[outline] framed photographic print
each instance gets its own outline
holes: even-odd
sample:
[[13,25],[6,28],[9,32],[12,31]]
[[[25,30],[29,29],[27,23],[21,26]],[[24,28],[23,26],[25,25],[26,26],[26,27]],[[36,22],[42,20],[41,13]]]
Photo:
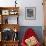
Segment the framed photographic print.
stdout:
[[2,15],[9,15],[9,10],[2,10]]
[[1,14],[0,16],[0,25],[1,23]]
[[25,10],[25,17],[28,21],[28,19],[31,20],[35,20],[36,18],[36,8],[34,7],[26,7]]
[[1,40],[1,31],[0,33],[0,42]]
[[8,24],[17,24],[18,23],[17,20],[17,16],[12,16],[8,18]]

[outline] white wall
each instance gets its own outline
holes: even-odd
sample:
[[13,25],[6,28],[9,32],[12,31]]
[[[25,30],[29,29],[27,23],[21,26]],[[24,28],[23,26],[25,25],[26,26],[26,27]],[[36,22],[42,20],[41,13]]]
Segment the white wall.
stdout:
[[[42,0],[31,0],[27,1],[29,0],[23,0],[25,1],[22,0],[21,1],[17,1],[19,2],[21,6],[20,11],[21,9],[20,14],[20,19],[19,17],[20,22],[20,26],[21,25],[24,26],[22,25],[27,26],[43,26],[43,11]],[[25,7],[36,7],[36,20],[25,20]]]
[[[43,26],[43,11],[42,0],[17,0],[18,4],[19,8],[20,6],[19,12],[19,16],[20,14],[19,19],[19,24],[22,26]],[[36,20],[26,20],[25,17],[25,7],[36,7]],[[15,5],[14,1],[16,0],[0,0],[0,6],[3,6],[1,7],[6,6],[15,6]]]

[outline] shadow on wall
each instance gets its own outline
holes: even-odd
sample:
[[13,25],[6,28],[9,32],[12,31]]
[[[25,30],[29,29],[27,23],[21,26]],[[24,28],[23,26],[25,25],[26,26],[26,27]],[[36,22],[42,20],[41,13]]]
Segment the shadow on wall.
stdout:
[[25,32],[28,28],[31,28],[35,31],[40,42],[43,43],[43,35],[42,31],[43,33],[42,26],[21,26],[20,29],[19,35],[20,43],[22,39]]

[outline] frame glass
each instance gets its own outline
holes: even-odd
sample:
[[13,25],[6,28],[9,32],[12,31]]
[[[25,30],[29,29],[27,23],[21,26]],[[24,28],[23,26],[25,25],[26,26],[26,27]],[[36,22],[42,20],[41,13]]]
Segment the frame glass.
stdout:
[[36,8],[34,7],[26,7],[25,10],[25,17],[28,21],[28,19],[31,20],[35,20],[36,18]]
[[0,25],[1,23],[1,14],[0,16]]
[[2,10],[2,15],[9,15],[9,10]]

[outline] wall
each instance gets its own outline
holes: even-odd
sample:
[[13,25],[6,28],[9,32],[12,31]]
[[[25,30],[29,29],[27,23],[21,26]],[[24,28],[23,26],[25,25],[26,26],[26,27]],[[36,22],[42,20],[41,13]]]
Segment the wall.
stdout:
[[20,29],[19,35],[20,43],[22,39],[24,35],[24,34],[27,30],[28,28],[32,28],[35,33],[36,33],[38,38],[41,43],[43,43],[43,39],[42,28],[41,26],[21,26]]
[[[42,0],[31,0],[27,1],[29,0],[23,0],[25,1],[22,0],[20,1],[19,1],[21,6],[20,11],[21,9],[20,14],[20,18],[19,18],[20,22],[19,20],[20,23],[19,24],[23,26],[43,26],[43,11]],[[25,7],[36,7],[36,20],[26,20],[25,17]],[[21,21],[20,19],[21,18]]]
[[[18,6],[20,7],[19,14],[20,15],[19,18],[19,22],[20,26],[43,26],[44,22],[43,24],[43,11],[42,0],[28,0],[30,1],[26,0],[17,0]],[[26,20],[25,17],[25,7],[35,7],[36,9],[36,20]],[[5,7],[9,6],[7,7],[11,6],[15,6],[15,5],[14,1],[16,0],[8,0],[10,1],[6,0],[0,0],[0,6],[4,7],[5,5]]]

